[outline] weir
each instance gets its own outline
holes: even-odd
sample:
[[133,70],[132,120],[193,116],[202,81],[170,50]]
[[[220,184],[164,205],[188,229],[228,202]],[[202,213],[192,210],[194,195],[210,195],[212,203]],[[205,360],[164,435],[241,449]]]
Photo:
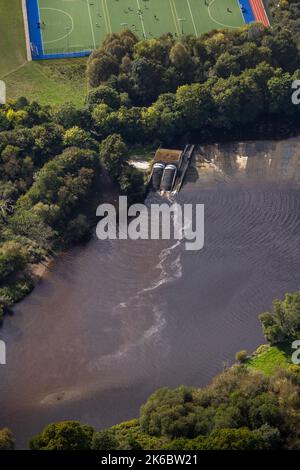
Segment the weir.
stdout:
[[195,145],[187,145],[184,150],[158,149],[155,155],[152,169],[148,184],[149,190],[156,192],[162,195],[176,195],[180,190],[182,186],[195,149]]

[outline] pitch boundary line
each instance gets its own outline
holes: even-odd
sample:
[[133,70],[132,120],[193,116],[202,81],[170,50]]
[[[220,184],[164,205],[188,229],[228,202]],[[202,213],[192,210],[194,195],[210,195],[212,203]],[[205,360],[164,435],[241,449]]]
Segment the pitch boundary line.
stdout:
[[[210,4],[208,6],[208,13],[211,20],[217,24],[224,27],[234,29],[239,29],[242,27],[240,26],[234,26],[222,23],[216,20],[212,15],[210,10],[211,6],[215,3],[216,0],[212,0]],[[244,19],[243,20],[244,22]]]
[[102,0],[102,8],[104,16],[104,18],[107,34],[109,33],[109,27],[108,23],[107,14],[105,8],[104,0]]
[[263,10],[264,10],[267,21],[269,27],[271,27],[271,24],[269,16],[267,12],[267,10],[263,0],[261,0]]
[[246,24],[246,19],[243,12],[241,2],[240,4],[240,0],[236,0],[237,3],[239,7],[239,9],[245,24]]
[[89,17],[91,29],[92,35],[94,46],[95,50],[96,48],[96,43],[94,31],[92,21],[91,11],[90,9],[89,0],[86,0],[86,3],[88,10]]
[[27,59],[28,61],[32,61],[32,56],[30,42],[29,25],[27,7],[26,0],[22,0],[22,9],[24,25],[25,36],[26,44],[26,49]]
[[175,27],[175,28],[177,32],[179,38],[181,35],[181,34],[177,18],[176,13],[175,5],[173,0],[169,0],[169,2],[172,14]]
[[[105,12],[103,0],[97,0],[97,8],[99,9],[99,13],[101,12],[103,15],[105,25],[106,34],[110,33],[109,32],[108,26],[107,23],[106,14]],[[104,41],[103,40],[102,38],[100,42]],[[102,16],[101,17],[102,19]]]
[[[40,30],[41,43],[42,51],[43,55],[45,53],[44,48],[44,44],[43,35],[41,31]],[[39,22],[41,23],[40,11],[40,7],[39,0],[37,0],[38,14]]]
[[193,14],[189,0],[187,0],[187,2],[190,13],[192,21],[196,36],[197,37],[199,36],[196,26]]
[[[140,19],[141,23],[144,36],[144,39],[148,39],[147,38],[145,27],[144,21],[142,15],[143,14],[139,15],[138,15]],[[137,5],[139,10],[141,11],[141,7],[139,1],[140,0],[137,0]]]
[[178,19],[178,16],[176,8],[175,2],[174,0],[170,0],[170,4],[173,16],[174,24],[175,22],[175,27],[177,31],[178,36],[180,39],[181,34],[180,27]]
[[113,32],[112,29],[110,17],[110,14],[107,2],[107,0],[103,0],[104,5],[107,17],[108,25],[108,32],[111,33]]

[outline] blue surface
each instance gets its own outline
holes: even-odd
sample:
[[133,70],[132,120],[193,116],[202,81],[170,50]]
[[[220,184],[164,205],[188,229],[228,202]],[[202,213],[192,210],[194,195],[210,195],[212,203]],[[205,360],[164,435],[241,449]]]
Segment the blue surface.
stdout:
[[237,0],[240,5],[244,19],[245,23],[249,24],[249,23],[257,21],[255,19],[255,17],[249,0]]
[[29,32],[31,45],[32,59],[36,59],[44,55],[42,40],[41,30],[38,28],[38,24],[40,21],[39,9],[38,4],[38,0],[26,0],[27,7],[27,11],[29,27]]
[[92,51],[83,51],[81,52],[77,52],[50,54],[43,54],[38,56],[32,57],[34,61],[35,60],[54,59],[72,58],[89,56],[90,55]]
[[49,54],[44,53],[41,29],[37,26],[40,22],[40,18],[38,0],[26,0],[29,29],[30,40],[31,46],[32,59],[34,60],[53,59],[68,58],[83,57],[88,55],[92,52],[90,50],[86,51],[65,53]]

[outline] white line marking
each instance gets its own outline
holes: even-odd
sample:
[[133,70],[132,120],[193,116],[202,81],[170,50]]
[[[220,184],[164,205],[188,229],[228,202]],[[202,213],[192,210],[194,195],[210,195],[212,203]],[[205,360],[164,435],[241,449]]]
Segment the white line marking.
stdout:
[[22,0],[22,7],[24,26],[25,33],[26,47],[27,59],[28,61],[32,61],[32,57],[30,44],[29,25],[28,20],[27,7],[26,0]]
[[190,13],[192,19],[193,25],[195,32],[197,38],[199,36],[198,33],[195,23],[191,7],[189,0],[187,0],[187,2]]
[[[208,7],[208,13],[211,20],[217,24],[218,24],[224,27],[229,28],[235,29],[239,29],[243,26],[234,26],[222,23],[216,20],[212,15],[210,10],[211,6],[215,3],[216,0],[212,0]],[[244,23],[244,18],[243,21]]]
[[94,47],[96,50],[96,42],[94,32],[92,21],[91,11],[90,9],[89,0],[86,0],[86,2],[88,9],[89,16],[91,28],[93,41],[94,43]]
[[44,7],[45,8],[41,8],[41,10],[50,10],[57,11],[64,14],[69,17],[69,18],[71,21],[71,29],[68,33],[61,37],[50,41],[43,41],[44,44],[48,44],[56,42],[64,39],[70,35],[74,30],[74,22],[72,16],[68,13],[62,10],[56,8]]
[[[37,0],[38,10],[38,15],[39,21],[41,24],[40,9],[39,0]],[[41,34],[42,50],[43,56],[44,54],[44,45],[43,36],[41,32],[40,35]]]
[[240,1],[241,0],[236,0],[238,4],[241,15],[245,24],[247,24],[246,21],[246,19],[243,13],[242,8]]
[[14,69],[10,71],[4,75],[0,77],[1,80],[8,77],[10,75],[16,72],[20,69],[24,67],[28,62],[27,61],[25,62]]
[[[144,36],[145,40],[147,38],[146,33],[145,27],[143,19],[142,14],[137,16],[141,17],[140,18],[141,23],[143,31]],[[141,10],[141,9],[140,5],[139,0],[137,0],[137,5],[139,10]]]
[[182,36],[181,35],[180,29],[179,26],[177,19],[176,14],[174,10],[175,6],[173,1],[172,3],[172,0],[169,0],[169,2],[172,14],[175,27],[175,28],[177,32],[178,37]]

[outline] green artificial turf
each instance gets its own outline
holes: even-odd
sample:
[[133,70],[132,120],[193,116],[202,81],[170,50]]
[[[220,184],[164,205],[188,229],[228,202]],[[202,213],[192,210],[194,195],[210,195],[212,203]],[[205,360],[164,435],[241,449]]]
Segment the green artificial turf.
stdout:
[[130,29],[141,38],[147,38],[158,37],[169,32],[178,37],[187,34],[191,34],[197,36],[212,29],[225,27],[238,28],[244,23],[240,8],[237,0],[210,0],[209,7],[204,0],[75,0],[71,1],[61,0],[39,0],[40,16],[42,28],[42,35],[44,54],[50,54],[76,52],[93,49],[100,45],[107,33],[118,32],[124,29]]

